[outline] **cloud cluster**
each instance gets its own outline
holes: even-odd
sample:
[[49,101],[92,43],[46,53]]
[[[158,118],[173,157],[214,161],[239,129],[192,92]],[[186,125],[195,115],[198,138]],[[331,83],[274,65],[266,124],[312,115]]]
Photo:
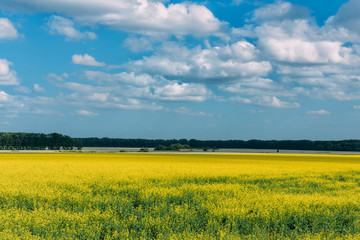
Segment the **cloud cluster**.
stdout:
[[260,53],[254,45],[246,41],[239,41],[229,45],[203,48],[199,46],[191,49],[177,44],[171,43],[164,44],[153,56],[145,57],[141,60],[133,61],[125,65],[128,70],[135,71],[142,71],[154,75],[162,75],[171,78],[176,78],[189,81],[213,83],[217,84],[255,77],[266,76],[272,69],[271,64],[259,57]]
[[147,74],[139,74],[123,72],[114,74],[98,71],[86,71],[82,74],[82,78],[88,81],[88,84],[66,81],[54,81],[55,86],[70,92],[61,96],[58,100],[64,103],[79,107],[105,108],[110,109],[137,109],[160,110],[164,109],[160,102],[167,101],[194,102],[202,102],[212,97],[212,93],[204,84],[188,83],[184,83],[174,80],[168,80],[162,77],[153,77]]
[[[348,23],[358,20],[355,14],[344,19],[343,9],[358,4],[354,0],[341,8],[336,16],[331,17],[324,26],[319,26],[311,17],[309,9],[283,1],[265,5],[255,10],[249,20],[252,24],[240,29],[232,29],[228,36],[229,41],[206,42],[194,47],[189,47],[185,44],[174,41],[164,42],[159,46],[152,46],[150,38],[140,37],[133,47],[140,45],[154,53],[137,60],[132,60],[122,66],[128,71],[112,74],[104,72],[85,71],[84,78],[97,84],[96,91],[102,91],[92,95],[84,98],[91,101],[102,99],[102,102],[111,102],[114,98],[119,100],[134,99],[144,101],[204,101],[212,98],[213,94],[207,86],[212,85],[225,94],[230,101],[266,107],[283,108],[298,108],[301,104],[295,99],[303,96],[320,99],[359,100],[360,87],[359,83],[360,47],[355,43],[358,38],[357,33],[351,33],[355,27]],[[166,8],[163,3],[143,0],[131,14],[135,13],[141,8],[142,14],[147,17],[147,12],[150,8],[157,13],[162,8],[162,14],[155,14],[157,17],[148,17],[147,23],[138,24],[142,21],[141,17],[135,20],[130,17],[132,24],[130,30],[125,27],[127,19],[120,24],[115,18],[120,19],[118,5],[113,5],[115,13],[105,20],[99,12],[106,13],[108,9],[97,10],[91,21],[86,13],[75,17],[68,9],[62,13],[79,22],[90,24],[103,24],[117,29],[149,35],[161,32],[178,35],[197,34],[189,28],[182,30],[185,25],[189,26],[188,19],[195,21],[191,14],[210,11],[204,7],[190,4],[169,4]],[[201,25],[203,29],[197,35],[220,34],[221,24],[212,14],[205,14],[201,21],[208,24],[208,29]],[[73,55],[73,63],[94,66],[104,65],[88,55]],[[167,22],[177,26],[177,33],[165,26],[164,19],[177,16],[178,23],[174,24],[170,18]],[[87,10],[93,12],[91,5]],[[155,21],[157,27],[152,26]]]
[[[331,17],[323,26],[319,26],[311,17],[308,9],[287,2],[279,1],[272,4],[265,5],[254,11],[252,20],[255,24],[239,29],[234,29],[231,33],[240,37],[257,39],[256,46],[273,68],[272,80],[260,80],[262,84],[252,90],[253,93],[263,92],[262,87],[267,86],[268,92],[274,96],[311,97],[309,98],[347,100],[358,100],[360,91],[359,79],[360,53],[358,45],[360,36],[354,23],[358,22],[359,17],[349,8],[356,9],[359,5],[359,0],[351,0],[340,8],[337,14]],[[223,86],[223,89],[241,94],[250,92],[244,88],[244,83],[238,83],[233,86]],[[260,79],[254,79],[255,84]]]
[[[68,81],[68,75],[49,74],[47,78],[62,91],[57,100],[62,103],[78,107],[77,115],[86,116],[95,116],[94,108],[167,110],[163,106],[165,102],[201,102],[211,99],[275,108],[299,108],[302,98],[333,99],[344,101],[360,100],[360,18],[356,10],[360,8],[360,0],[351,0],[340,8],[336,15],[330,17],[323,25],[319,25],[311,16],[311,11],[307,8],[284,1],[278,1],[258,7],[247,20],[247,24],[241,28],[229,28],[227,24],[216,18],[210,10],[204,6],[188,2],[173,4],[165,1],[139,0],[90,0],[85,2],[80,0],[66,1],[57,0],[47,1],[36,0],[30,1],[16,0],[10,1],[0,0],[0,8],[16,11],[54,13],[48,20],[48,27],[51,33],[65,36],[67,40],[80,39],[96,39],[95,29],[100,26],[131,33],[123,45],[138,53],[142,49],[148,51],[146,55],[119,65],[119,72],[104,68],[99,71],[84,70],[81,74],[75,73],[77,80]],[[19,83],[16,72],[10,69],[11,63],[3,58],[0,62],[0,85],[15,85]],[[106,66],[105,62],[100,62],[88,54],[73,54],[71,63],[85,66],[98,67]],[[19,35],[8,19],[0,19],[0,39],[15,38]],[[182,107],[170,111],[180,114],[199,116],[207,114]],[[324,110],[307,111],[307,115],[324,115],[330,113]],[[41,94],[46,90],[35,84],[33,90]],[[194,35],[196,39],[188,43],[186,35]],[[232,4],[239,5],[244,1],[234,0]],[[168,39],[159,43],[158,39]]]
[[[162,1],[142,0],[90,0],[85,2],[81,0],[66,1],[60,0],[45,1],[39,0],[26,1],[18,0],[0,0],[0,8],[16,11],[56,13],[72,19],[82,25],[92,26],[101,25],[107,26],[114,29],[118,29],[124,31],[139,33],[147,35],[166,34],[171,34],[181,36],[191,34],[198,36],[202,36],[216,33],[225,24],[215,18],[211,11],[204,6],[189,3],[169,4],[166,6]],[[89,33],[81,33],[73,28],[72,22],[62,17],[54,16],[50,22],[51,28],[58,32],[69,37],[82,38]],[[94,37],[94,35],[89,35],[88,38]]]

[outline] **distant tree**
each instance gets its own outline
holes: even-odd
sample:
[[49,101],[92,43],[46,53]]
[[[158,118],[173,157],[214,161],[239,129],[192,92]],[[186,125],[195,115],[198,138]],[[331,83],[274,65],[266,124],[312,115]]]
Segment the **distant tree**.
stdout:
[[144,148],[140,148],[139,152],[149,152],[149,148],[146,148],[142,147]]
[[182,149],[188,149],[192,148],[188,145],[183,145],[179,143],[175,143],[177,144],[172,144],[169,146],[159,145],[153,150],[162,151],[180,151]]
[[84,146],[82,141],[78,140],[75,142],[75,146],[77,150],[82,150],[83,146]]
[[156,146],[154,150],[159,151],[164,151],[168,150],[168,147],[167,147],[163,145],[158,145],[157,148]]

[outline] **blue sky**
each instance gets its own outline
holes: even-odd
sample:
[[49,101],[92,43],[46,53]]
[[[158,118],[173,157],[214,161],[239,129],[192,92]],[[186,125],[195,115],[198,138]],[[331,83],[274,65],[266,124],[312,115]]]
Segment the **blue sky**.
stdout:
[[109,0],[46,0],[0,0],[0,131],[25,132],[57,132],[77,137],[161,138],[232,139],[360,139],[360,0],[340,1],[267,1],[228,0],[223,1]]

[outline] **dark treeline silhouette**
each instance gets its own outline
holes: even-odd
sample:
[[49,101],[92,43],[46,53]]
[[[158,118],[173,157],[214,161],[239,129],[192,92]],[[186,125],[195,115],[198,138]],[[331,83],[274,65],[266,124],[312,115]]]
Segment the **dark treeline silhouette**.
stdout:
[[308,150],[331,151],[360,151],[360,140],[350,140],[328,141],[293,140],[250,140],[246,141],[242,140],[199,140],[193,139],[189,140],[185,139],[172,139],[168,140],[160,139],[132,139],[110,138],[99,138],[93,137],[91,138],[75,138],[76,141],[81,141],[85,147],[140,147],[155,148],[159,146],[166,147],[174,146],[175,144],[188,145],[192,148],[236,148],[259,149],[269,149],[292,150]]
[[223,148],[236,148],[259,149],[299,150],[337,151],[360,151],[360,140],[321,141],[299,140],[221,140],[171,139],[167,140],[163,139],[133,139],[111,138],[99,138],[95,137],[89,138],[72,138],[68,136],[57,133],[44,134],[42,133],[10,133],[0,132],[0,149],[5,150],[43,150],[47,149],[54,150],[71,150],[75,148],[80,149],[84,146],[87,147],[127,147],[156,148],[159,150],[167,150],[177,148],[180,146],[187,146],[183,148],[210,148],[214,149]]
[[44,134],[42,133],[24,133],[20,132],[16,133],[10,133],[0,132],[0,149],[5,150],[43,150],[47,149],[52,150],[61,150],[59,149],[67,150],[71,150],[75,148],[81,149],[82,143],[68,136],[57,133]]

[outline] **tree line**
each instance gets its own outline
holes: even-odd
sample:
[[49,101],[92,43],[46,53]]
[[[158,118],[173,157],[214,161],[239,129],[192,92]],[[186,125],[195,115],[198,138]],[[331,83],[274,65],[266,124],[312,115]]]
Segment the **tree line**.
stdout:
[[268,149],[291,150],[307,150],[330,151],[360,151],[360,140],[349,140],[327,141],[297,140],[219,140],[203,140],[189,139],[191,140],[183,139],[139,139],[105,138],[90,137],[92,138],[76,138],[76,140],[81,141],[85,147],[142,147],[162,149],[170,149],[176,146],[182,145],[185,146],[190,146],[190,148],[210,148],[214,149],[223,148],[235,148],[258,149]]
[[360,140],[319,141],[303,140],[223,140],[169,139],[136,139],[114,138],[99,138],[95,137],[85,138],[72,138],[69,136],[56,133],[45,134],[43,133],[18,133],[0,132],[0,150],[43,150],[47,149],[52,150],[65,150],[80,149],[83,147],[121,147],[154,148],[158,150],[172,150],[182,148],[207,148],[211,149],[226,148],[268,149],[291,150],[307,150],[330,151],[360,151]]
[[15,133],[5,132],[0,132],[0,149],[3,150],[47,150],[45,149],[54,150],[58,150],[62,149],[65,150],[71,150],[75,148],[80,149],[83,147],[82,142],[74,139],[69,136],[64,135],[57,133],[43,134],[45,133],[27,133],[19,132]]

